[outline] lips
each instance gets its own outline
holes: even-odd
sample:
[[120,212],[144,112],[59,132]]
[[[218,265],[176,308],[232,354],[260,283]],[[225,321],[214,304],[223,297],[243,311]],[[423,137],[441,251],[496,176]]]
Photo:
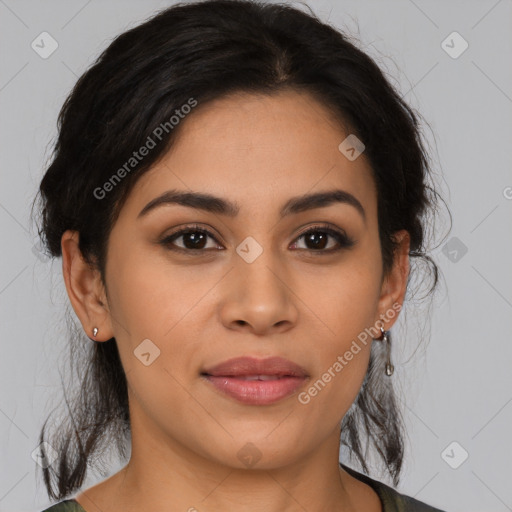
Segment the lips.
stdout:
[[210,384],[219,392],[246,405],[269,405],[291,396],[301,387],[309,377],[306,371],[298,365],[286,359],[275,357],[261,360],[249,357],[242,357],[229,360],[200,372],[206,381]]
[[217,377],[227,377],[250,378],[253,380],[270,380],[269,377],[279,378],[286,377],[296,377],[303,378],[308,376],[307,372],[301,367],[292,361],[279,357],[274,357],[263,359],[258,359],[251,357],[240,357],[225,361],[215,366],[205,369],[201,374]]

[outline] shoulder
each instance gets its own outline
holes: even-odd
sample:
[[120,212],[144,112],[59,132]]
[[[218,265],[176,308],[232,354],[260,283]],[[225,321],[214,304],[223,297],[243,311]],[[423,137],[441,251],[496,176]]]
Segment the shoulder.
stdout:
[[41,512],[85,512],[79,503],[73,499],[68,499],[55,504],[48,508]]
[[383,512],[446,512],[436,508],[409,496],[402,494],[388,485],[373,479],[366,475],[359,473],[343,464],[340,464],[348,473],[372,487],[378,495],[381,500],[383,507]]

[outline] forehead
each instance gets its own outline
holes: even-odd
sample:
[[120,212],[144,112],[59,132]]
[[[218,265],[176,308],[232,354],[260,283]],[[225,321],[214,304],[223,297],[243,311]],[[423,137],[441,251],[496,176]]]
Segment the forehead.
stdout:
[[288,197],[340,188],[354,195],[371,211],[376,195],[371,169],[364,154],[351,162],[340,150],[339,145],[350,135],[341,122],[328,108],[304,92],[283,91],[270,95],[236,93],[196,107],[193,112],[182,121],[171,149],[156,165],[139,179],[126,206],[140,210],[149,201],[164,190],[171,189],[205,192],[231,199],[239,203],[242,215],[245,208],[252,213],[257,204],[268,209],[271,203],[276,203],[275,208],[280,207]]

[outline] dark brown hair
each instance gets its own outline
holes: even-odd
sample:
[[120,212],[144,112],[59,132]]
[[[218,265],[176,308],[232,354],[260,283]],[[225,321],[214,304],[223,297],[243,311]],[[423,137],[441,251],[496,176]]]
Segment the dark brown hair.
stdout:
[[[378,192],[378,221],[384,273],[391,269],[396,245],[392,233],[405,228],[410,234],[410,257],[422,259],[432,278],[431,293],[438,282],[438,267],[425,252],[426,216],[435,212],[438,195],[433,186],[431,167],[420,130],[419,117],[387,80],[376,63],[344,34],[310,14],[291,6],[241,0],[211,0],[170,6],[142,24],[119,35],[79,79],[64,104],[58,118],[59,132],[52,159],[40,186],[40,236],[51,257],[61,257],[61,238],[66,229],[80,232],[79,247],[86,261],[99,270],[104,283],[108,236],[127,197],[137,180],[169,149],[180,126],[169,128],[169,119],[192,98],[201,104],[237,91],[270,94],[287,89],[306,91],[322,103],[363,142]],[[66,398],[69,415],[47,440],[45,420],[39,442],[48,441],[58,454],[56,461],[42,470],[49,497],[61,500],[81,487],[88,467],[97,463],[103,450],[113,442],[123,458],[130,434],[127,385],[115,338],[103,343],[92,343],[77,329],[71,331],[71,357],[77,359],[75,379],[79,382],[78,391],[71,401]],[[357,398],[343,419],[341,443],[348,447],[368,475],[363,441],[372,442],[397,486],[404,453],[403,425],[391,381],[384,373],[383,357],[372,349],[368,371]],[[108,198],[99,198],[97,191],[131,158],[133,151],[143,146],[158,126],[167,126],[153,149],[110,188]],[[89,343],[80,353],[79,340]]]

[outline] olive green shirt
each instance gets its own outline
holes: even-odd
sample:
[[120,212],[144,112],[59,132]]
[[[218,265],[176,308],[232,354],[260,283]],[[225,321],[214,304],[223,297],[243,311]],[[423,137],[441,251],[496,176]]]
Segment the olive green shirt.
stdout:
[[[373,488],[381,500],[382,506],[382,512],[445,512],[437,508],[430,506],[411,497],[402,494],[390,487],[363,474],[361,474],[342,464],[339,465],[354,477]],[[69,499],[60,502],[41,512],[86,512],[74,499]]]

